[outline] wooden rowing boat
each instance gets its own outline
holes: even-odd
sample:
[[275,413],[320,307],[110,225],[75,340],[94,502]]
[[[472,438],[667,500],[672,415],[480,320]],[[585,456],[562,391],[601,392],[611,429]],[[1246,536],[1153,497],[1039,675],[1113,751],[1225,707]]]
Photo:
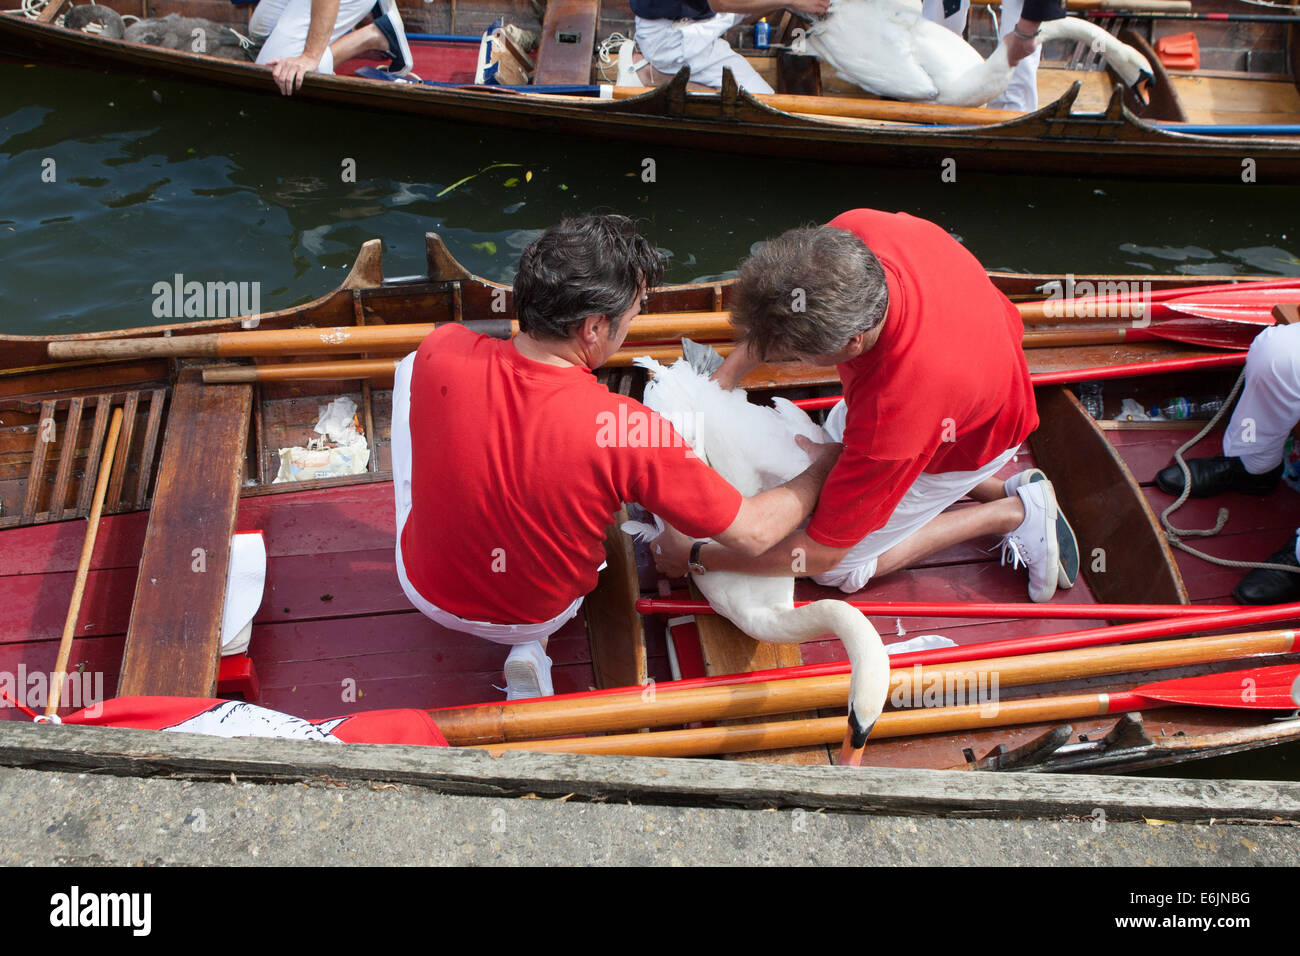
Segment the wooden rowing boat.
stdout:
[[[71,672],[100,675],[107,693],[186,696],[241,695],[267,707],[307,717],[402,706],[435,710],[455,743],[497,746],[466,730],[499,702],[500,651],[478,639],[441,629],[410,608],[395,579],[393,509],[387,441],[392,394],[381,379],[203,385],[199,359],[167,358],[50,361],[50,343],[193,338],[219,329],[384,326],[431,321],[508,321],[512,315],[508,288],[471,275],[430,235],[427,276],[384,282],[378,243],[366,244],[344,286],[312,302],[280,313],[112,333],[3,340],[0,380],[0,540],[0,673],[48,671],[54,660],[81,541],[112,407],[123,410],[121,434],[112,462],[69,659]],[[951,549],[881,581],[857,598],[874,602],[869,616],[888,642],[923,633],[943,633],[970,659],[988,642],[1039,636],[1076,641],[1110,639],[1105,617],[1175,617],[1196,604],[1225,605],[1237,575],[1169,551],[1152,514],[1167,502],[1150,480],[1197,423],[1154,425],[1093,421],[1068,388],[1047,384],[1037,389],[1042,425],[1013,466],[1046,469],[1080,538],[1085,576],[1044,610],[1024,605],[1024,582],[973,544]],[[614,688],[632,687],[628,700],[643,703],[649,680],[666,698],[700,685],[748,681],[747,672],[776,669],[777,689],[819,667],[833,672],[844,655],[833,639],[788,648],[755,643],[707,613],[685,623],[637,610],[637,600],[660,595],[648,553],[611,532],[607,568],[580,616],[551,640],[556,689],[589,710]],[[1251,711],[1150,703],[1059,719],[1007,709],[1008,721],[872,740],[865,762],[894,767],[1127,771],[1264,747],[1300,738],[1300,722]],[[1170,679],[1294,662],[1293,611],[1269,611],[1265,616],[1214,625],[1180,619],[1153,629],[1162,635],[1272,628],[1226,656],[1145,657],[1143,644],[1105,667],[1028,661],[1000,691],[1006,707],[1030,708],[1037,699],[1122,692]],[[1229,366],[1222,353],[1169,340],[1034,348],[1027,352],[1035,372],[1069,380],[1114,372],[1104,394],[1108,413],[1125,396],[1150,404],[1173,395],[1226,394],[1235,368],[1168,371],[1175,363]],[[279,449],[304,442],[324,401],[351,395],[373,453],[364,474],[273,485]],[[217,638],[231,531],[262,530],[269,553],[268,583],[248,657],[217,661]],[[1207,550],[1244,559],[1270,554],[1300,520],[1300,500],[1284,488],[1265,498],[1191,503],[1179,520],[1210,524],[1212,508],[1226,502],[1233,520]],[[813,399],[837,390],[824,369],[759,368],[746,384],[759,396],[773,392]],[[730,288],[719,283],[665,287],[651,294],[648,310],[666,314],[724,310]],[[804,744],[747,755],[782,762],[830,762],[825,744]],[[741,730],[744,747],[771,747],[767,725],[791,720],[766,709],[744,718],[761,724]],[[842,722],[842,707],[823,698],[796,711],[801,727]],[[603,370],[608,387],[635,396],[645,382],[639,369]],[[994,275],[999,285],[1020,300],[1054,277]],[[1186,277],[1151,278],[1155,289],[1188,285]],[[804,582],[800,597],[820,596],[821,589]],[[590,720],[561,726],[590,734]]]
[[[1160,69],[1148,105],[1116,86],[1108,73],[1085,66],[1078,50],[1051,51],[1040,74],[1040,111],[1006,116],[872,100],[787,52],[740,48],[760,73],[791,99],[762,101],[729,87],[719,93],[690,89],[683,74],[653,89],[623,91],[616,100],[472,85],[478,35],[500,15],[541,36],[533,84],[587,87],[611,82],[610,69],[593,60],[595,43],[616,31],[632,35],[631,15],[624,5],[588,0],[553,0],[541,20],[527,5],[482,1],[450,5],[402,5],[419,77],[440,85],[396,83],[357,75],[377,62],[358,59],[339,65],[336,76],[310,75],[298,96],[324,102],[517,129],[743,153],[936,170],[998,170],[1061,174],[1272,183],[1300,181],[1300,91],[1296,87],[1297,33],[1290,25],[1108,19],[1103,22],[1156,59],[1150,44],[1163,35],[1188,29],[1200,37],[1203,67],[1191,73]],[[275,90],[265,70],[246,63],[75,33],[55,25],[67,0],[53,0],[36,19],[11,9],[0,16],[0,53],[188,79],[270,94]],[[176,12],[246,29],[245,9],[217,0],[107,0],[121,14],[160,16]],[[970,27],[976,43],[988,22],[977,16]],[[1198,11],[1219,9],[1221,2],[1198,2]],[[1240,28],[1225,42],[1224,26]],[[787,22],[773,39],[794,27]]]

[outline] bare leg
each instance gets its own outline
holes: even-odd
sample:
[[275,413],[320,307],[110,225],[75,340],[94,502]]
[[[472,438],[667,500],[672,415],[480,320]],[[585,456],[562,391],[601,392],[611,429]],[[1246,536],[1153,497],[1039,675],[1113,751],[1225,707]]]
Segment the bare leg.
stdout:
[[997,501],[1006,497],[1004,480],[996,477],[991,477],[983,481],[968,493],[969,497],[976,501],[983,502]]
[[389,43],[377,26],[372,23],[344,35],[329,47],[335,63],[341,63],[362,53],[374,50],[387,51]]
[[953,545],[982,536],[1006,534],[1016,529],[1024,521],[1025,511],[1019,497],[1006,498],[999,495],[999,500],[942,513],[911,536],[878,557],[875,578],[909,566],[930,555]]

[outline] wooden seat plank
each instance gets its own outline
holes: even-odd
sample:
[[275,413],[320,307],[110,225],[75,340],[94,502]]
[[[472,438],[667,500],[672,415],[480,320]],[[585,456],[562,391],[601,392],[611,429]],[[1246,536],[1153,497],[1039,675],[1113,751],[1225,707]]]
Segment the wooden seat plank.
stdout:
[[600,8],[600,0],[548,0],[538,50],[538,65],[534,81],[538,85],[567,84],[586,84],[590,81],[593,55]]
[[[714,676],[796,666],[803,662],[799,645],[755,641],[726,619],[718,615],[697,615],[696,625],[707,676]],[[831,757],[826,746],[813,746],[749,753],[727,754],[726,759],[794,764],[828,764]],[[726,724],[753,723],[772,719],[767,717],[720,722]],[[820,716],[815,710],[792,715],[791,718],[815,718]],[[697,600],[703,597],[692,582],[692,594]]]
[[197,369],[183,370],[174,391],[123,658],[119,695],[165,695],[209,697],[215,695],[227,572],[240,488],[244,477],[245,452],[251,409],[250,385],[205,386]]

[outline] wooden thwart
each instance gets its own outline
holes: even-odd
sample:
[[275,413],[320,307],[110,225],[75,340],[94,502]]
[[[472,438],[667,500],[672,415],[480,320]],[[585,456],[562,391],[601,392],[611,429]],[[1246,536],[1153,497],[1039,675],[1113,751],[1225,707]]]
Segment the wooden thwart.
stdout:
[[600,8],[600,0],[548,0],[538,50],[538,64],[534,82],[538,85],[580,85],[589,83]]
[[[799,645],[755,641],[729,621],[717,615],[696,617],[696,622],[706,674],[712,676],[796,666],[803,663]],[[826,746],[812,745],[750,753],[739,751],[729,754],[729,759],[750,760],[790,764],[826,764],[831,760]],[[814,712],[794,715],[798,717],[813,718],[818,715]],[[744,718],[729,723],[752,723],[754,718]],[[692,582],[692,592],[697,597],[701,596]]]
[[[174,391],[127,637],[118,695],[211,696],[215,695],[227,574],[238,499],[244,473],[244,456],[251,409],[251,388],[246,385],[204,386],[196,369],[183,370]],[[150,432],[162,403],[154,401],[150,418]]]

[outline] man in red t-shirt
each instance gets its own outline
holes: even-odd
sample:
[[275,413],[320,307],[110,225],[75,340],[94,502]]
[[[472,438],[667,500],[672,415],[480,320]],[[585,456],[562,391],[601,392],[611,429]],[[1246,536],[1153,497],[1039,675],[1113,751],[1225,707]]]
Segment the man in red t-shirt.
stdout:
[[638,502],[694,536],[715,538],[741,553],[762,554],[808,516],[839,449],[810,447],[814,464],[788,483],[747,499],[698,459],[668,423],[634,399],[610,393],[592,374],[620,348],[648,290],[662,274],[659,255],[624,216],[594,216],[561,222],[524,250],[515,284],[515,304],[521,331],[512,341],[489,338],[450,323],[437,329],[399,366],[394,389],[392,451],[398,527],[397,572],[404,591],[415,606],[441,625],[513,646],[505,667],[509,699],[552,693],[544,641],[577,613],[582,597],[596,585],[606,528],[623,502]]
[[[1016,309],[992,284],[978,261],[941,227],[907,215],[860,209],[843,214],[826,226],[793,230],[764,245],[741,269],[731,309],[740,345],[715,376],[727,388],[763,361],[797,360],[838,367],[846,398],[829,414],[826,429],[845,445],[807,526],[755,559],[716,545],[703,547],[697,563],[706,569],[782,575],[791,573],[792,553],[816,581],[854,593],[872,578],[909,565],[952,544],[989,534],[1003,535],[1003,559],[1029,567],[1031,599],[1049,601],[1058,586],[1070,587],[1078,573],[1078,545],[1044,474],[1035,468],[1003,481],[995,478],[1039,421],[1022,346],[1023,327]],[[660,568],[670,573],[684,570],[683,551],[692,544],[678,534],[664,537]],[[977,506],[944,512],[967,494]]]

